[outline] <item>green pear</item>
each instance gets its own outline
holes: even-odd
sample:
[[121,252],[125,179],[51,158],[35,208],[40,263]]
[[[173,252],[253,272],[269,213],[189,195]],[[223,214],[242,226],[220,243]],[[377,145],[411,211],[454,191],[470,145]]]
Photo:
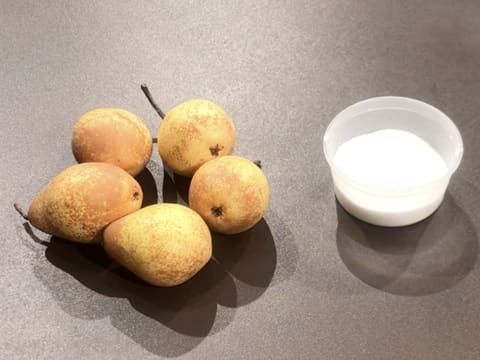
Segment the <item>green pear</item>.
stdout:
[[177,204],[169,204],[165,203],[147,206],[112,223],[105,229],[103,244],[105,251],[116,261],[145,281],[153,285],[166,287],[178,285],[190,279],[208,262],[212,255],[212,244],[211,235],[207,225],[197,213],[185,206]]
[[131,213],[141,207],[143,196],[141,187],[136,180],[125,171],[116,166],[104,163],[84,163],[69,167],[52,179],[35,198],[29,208],[28,215],[23,215],[33,226],[46,233],[79,243],[93,243],[100,242],[102,238],[102,232],[107,225],[123,216]]

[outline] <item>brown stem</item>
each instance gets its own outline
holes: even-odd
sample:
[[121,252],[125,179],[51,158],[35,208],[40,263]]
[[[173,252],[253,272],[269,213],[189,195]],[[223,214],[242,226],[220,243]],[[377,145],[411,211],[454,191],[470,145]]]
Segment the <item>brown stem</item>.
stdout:
[[262,167],[261,160],[260,160],[253,161],[254,164],[261,169]]
[[29,218],[28,217],[22,209],[18,203],[14,203],[14,207],[19,214],[26,220],[29,221]]
[[159,115],[163,120],[165,118],[165,114],[156,103],[151,93],[146,84],[141,84],[141,88],[151,105]]

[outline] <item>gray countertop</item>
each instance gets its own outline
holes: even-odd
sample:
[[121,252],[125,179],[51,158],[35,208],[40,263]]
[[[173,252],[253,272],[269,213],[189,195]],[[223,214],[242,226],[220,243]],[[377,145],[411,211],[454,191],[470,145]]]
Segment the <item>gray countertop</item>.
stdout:
[[[316,359],[480,359],[480,266],[478,261],[480,220],[480,3],[475,0],[403,0],[241,1],[24,1],[2,0],[0,4],[0,106],[1,136],[0,219],[2,223],[0,267],[0,352],[3,359]],[[30,235],[12,205],[16,200],[26,207],[48,180],[74,161],[70,148],[71,127],[84,112],[96,107],[123,107],[139,115],[155,135],[160,121],[138,87],[145,81],[165,111],[191,97],[206,97],[220,104],[233,118],[238,132],[236,154],[261,161],[271,187],[271,202],[264,219],[250,232],[231,239],[215,237],[215,258],[195,278],[179,288],[161,289],[146,286],[112,263],[100,248],[69,244],[35,230]],[[358,100],[379,95],[403,95],[424,100],[446,112],[458,126],[465,144],[464,158],[451,183],[443,205],[432,217],[414,226],[396,229],[377,228],[357,221],[336,205],[328,167],[322,152],[322,135],[335,113]],[[155,148],[152,159],[140,179],[149,201],[183,201],[186,182],[165,172]]]

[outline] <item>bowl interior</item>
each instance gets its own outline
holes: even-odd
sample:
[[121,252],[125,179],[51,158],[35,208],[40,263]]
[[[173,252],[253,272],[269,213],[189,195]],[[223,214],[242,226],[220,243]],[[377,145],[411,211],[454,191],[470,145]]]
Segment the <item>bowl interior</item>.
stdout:
[[429,105],[412,99],[393,97],[385,97],[371,99],[355,104],[338,114],[328,127],[324,139],[324,147],[325,155],[331,166],[333,157],[339,146],[353,137],[384,129],[393,129],[404,130],[414,134],[426,141],[445,161],[451,174],[456,169],[461,159],[463,151],[462,139],[458,130],[454,124],[444,113]]

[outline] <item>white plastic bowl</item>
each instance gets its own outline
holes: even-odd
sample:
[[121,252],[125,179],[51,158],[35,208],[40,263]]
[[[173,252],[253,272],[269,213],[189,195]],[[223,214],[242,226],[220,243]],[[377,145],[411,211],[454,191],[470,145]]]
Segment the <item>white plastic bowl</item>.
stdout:
[[[409,98],[388,96],[372,98],[357,103],[340,112],[332,121],[325,132],[323,141],[324,153],[331,170],[336,196],[340,204],[352,215],[364,221],[381,226],[403,226],[418,222],[429,216],[438,208],[442,201],[452,175],[458,167],[461,161],[463,153],[463,144],[461,136],[457,128],[450,118],[436,108],[423,102]],[[333,162],[333,158],[338,148],[344,143],[354,137],[383,129],[394,129],[407,131],[419,137],[428,143],[443,159],[447,165],[448,171],[443,177],[435,179],[428,183],[415,187],[398,189],[373,187],[367,183],[358,180],[341,171]]]

